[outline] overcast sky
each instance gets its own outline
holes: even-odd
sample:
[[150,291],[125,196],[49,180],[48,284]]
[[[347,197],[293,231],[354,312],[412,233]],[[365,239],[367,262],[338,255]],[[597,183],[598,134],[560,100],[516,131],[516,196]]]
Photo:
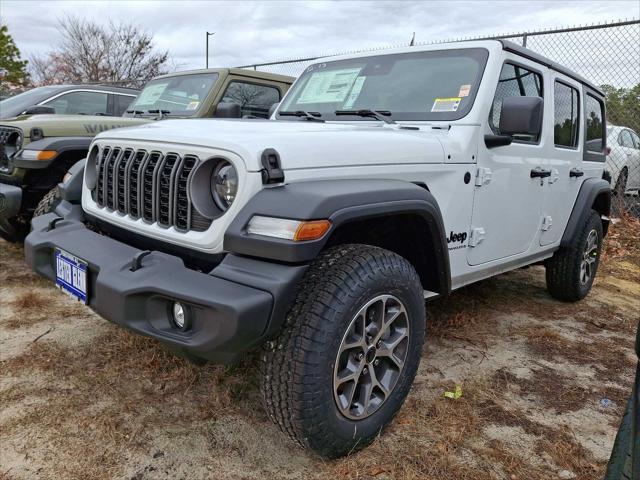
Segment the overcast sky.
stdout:
[[507,1],[382,1],[358,2],[292,1],[234,2],[212,1],[60,1],[0,0],[0,21],[6,23],[24,57],[45,53],[60,39],[57,27],[58,18],[70,14],[103,22],[110,20],[136,23],[153,34],[158,48],[169,51],[173,63],[183,69],[204,67],[205,31],[217,32],[211,40],[211,66],[231,66],[284,59],[328,54],[407,43],[415,30],[417,41],[441,40],[458,37],[496,34],[634,18],[640,17],[640,0],[600,1],[572,0],[552,1],[515,0]]

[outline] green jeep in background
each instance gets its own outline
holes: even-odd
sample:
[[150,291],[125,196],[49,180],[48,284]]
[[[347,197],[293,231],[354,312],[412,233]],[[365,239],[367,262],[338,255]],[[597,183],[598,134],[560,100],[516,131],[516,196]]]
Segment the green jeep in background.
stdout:
[[0,236],[10,241],[21,241],[28,232],[31,218],[35,214],[45,213],[56,199],[57,184],[62,181],[69,168],[85,157],[92,139],[98,133],[111,129],[137,125],[167,118],[269,118],[269,108],[279,101],[295,79],[287,76],[234,68],[187,71],[160,76],[149,82],[122,117],[79,115],[24,115],[11,119],[0,121]]

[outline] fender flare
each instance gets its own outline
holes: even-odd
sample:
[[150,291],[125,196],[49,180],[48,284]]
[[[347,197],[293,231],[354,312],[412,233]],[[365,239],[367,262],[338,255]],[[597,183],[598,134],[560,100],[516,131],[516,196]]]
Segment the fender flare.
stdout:
[[[589,214],[598,196],[604,194],[606,199],[604,206],[604,211],[599,213],[607,217],[610,213],[611,199],[611,185],[606,181],[600,178],[588,178],[582,183],[564,232],[560,245],[562,247],[568,247],[579,229]],[[603,228],[605,237],[608,229],[608,219],[603,219]]]
[[13,162],[16,167],[26,169],[46,169],[64,153],[70,152],[87,153],[90,145],[94,137],[50,137],[32,142],[25,146],[23,150],[52,150],[58,152],[56,156],[49,160],[31,160],[22,158],[19,152],[13,157]]
[[[224,250],[232,253],[288,263],[307,263],[316,258],[336,230],[351,221],[398,214],[416,214],[426,221],[433,246],[437,272],[445,294],[450,291],[451,280],[448,250],[444,225],[439,205],[433,195],[426,189],[413,183],[397,180],[375,179],[354,179],[350,180],[324,180],[299,182],[261,190],[244,206],[226,231],[224,238]],[[329,219],[331,223],[329,231],[319,240],[296,242],[284,239],[249,234],[245,229],[253,215],[259,215],[299,220]]]

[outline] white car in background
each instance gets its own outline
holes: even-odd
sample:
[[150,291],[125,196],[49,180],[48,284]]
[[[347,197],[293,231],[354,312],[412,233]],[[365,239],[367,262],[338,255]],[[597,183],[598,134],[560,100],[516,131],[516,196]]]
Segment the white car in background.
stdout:
[[611,174],[612,179],[611,184],[615,194],[619,195],[633,193],[637,193],[640,189],[640,138],[636,132],[626,127],[611,125],[607,125],[607,135],[609,151],[606,160],[605,167]]

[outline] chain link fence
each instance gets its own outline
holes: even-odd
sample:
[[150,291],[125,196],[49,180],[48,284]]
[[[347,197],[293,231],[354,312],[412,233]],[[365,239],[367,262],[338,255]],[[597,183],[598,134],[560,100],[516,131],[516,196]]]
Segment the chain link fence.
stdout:
[[[473,37],[426,42],[418,42],[414,45],[425,45],[470,40],[507,39],[543,55],[573,70],[601,87],[607,96],[608,136],[608,152],[605,169],[611,174],[614,215],[622,215],[625,211],[640,217],[640,19],[603,24],[481,37]],[[319,58],[338,55],[380,51],[391,48],[409,46],[405,44],[367,50],[343,52],[335,54],[247,65],[239,67],[294,76],[298,76],[310,65]]]

